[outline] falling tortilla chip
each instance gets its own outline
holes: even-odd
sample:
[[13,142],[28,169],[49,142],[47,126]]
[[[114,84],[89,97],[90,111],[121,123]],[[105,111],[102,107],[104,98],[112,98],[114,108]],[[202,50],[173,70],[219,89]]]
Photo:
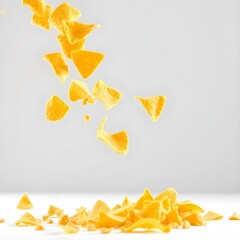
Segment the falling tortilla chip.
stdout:
[[52,54],[48,54],[44,55],[44,59],[48,61],[50,64],[53,70],[56,75],[57,76],[62,79],[62,83],[63,82],[67,79],[69,71],[68,70],[68,66],[65,59],[63,54],[61,53],[50,53]]
[[86,123],[87,121],[87,123],[91,122],[91,118],[88,114],[84,114],[83,118]]
[[177,198],[178,194],[177,196],[177,191],[173,188],[169,188],[167,189],[155,197],[155,200],[159,200],[162,201],[164,197],[167,197],[168,198],[170,202],[171,208],[173,208],[173,207],[176,203]]
[[212,211],[208,211],[204,216],[204,217],[207,221],[216,220],[221,220],[223,217],[223,215],[217,213]]
[[27,212],[19,219],[19,220],[15,222],[16,226],[25,225],[29,226],[33,226],[40,225],[41,224],[41,220],[40,219],[36,219],[34,216]]
[[30,200],[27,193],[24,193],[22,197],[20,199],[17,206],[18,209],[32,209],[33,207],[33,205]]
[[52,205],[50,205],[48,211],[47,216],[50,217],[54,216],[59,217],[60,217],[64,214],[64,210],[59,208]]
[[94,101],[89,91],[87,84],[83,82],[75,80],[73,80],[70,85],[68,92],[69,96],[69,99],[72,101],[83,100],[83,105],[88,104],[94,104]]
[[152,121],[157,121],[164,107],[166,101],[166,97],[164,96],[153,96],[144,98],[137,96],[136,99],[140,101],[142,105],[145,109],[149,115],[151,117]]
[[63,20],[62,23],[65,35],[67,37],[68,41],[70,44],[74,44],[80,41],[87,36],[90,32],[94,30],[96,28],[101,26],[97,24],[86,24],[74,21],[68,20]]
[[74,21],[78,19],[81,15],[80,11],[76,8],[70,5],[69,3],[65,2],[64,2],[55,9],[51,15],[50,20],[50,21],[55,28],[62,34],[64,35],[64,29],[63,31],[62,21],[65,20],[70,20]]
[[58,35],[57,38],[58,41],[62,49],[62,50],[66,57],[71,59],[72,58],[71,55],[71,51],[75,50],[82,49],[84,48],[85,40],[85,38],[83,38],[78,42],[74,44],[70,44],[65,36],[61,35]]
[[105,227],[109,228],[114,227],[119,227],[123,225],[126,220],[126,217],[117,216],[111,213],[105,212],[101,212],[100,211],[98,220],[96,224],[98,228]]
[[61,119],[65,116],[68,111],[70,107],[63,101],[58,97],[56,95],[52,95],[50,99],[47,101],[46,106],[46,119],[50,121],[57,121]]
[[120,154],[127,154],[128,150],[128,136],[126,131],[125,130],[120,132],[111,134],[104,131],[104,124],[107,119],[105,116],[100,124],[97,131],[97,138],[99,139],[110,147],[111,149]]
[[229,217],[229,220],[240,220],[240,214],[239,214],[235,212],[232,214],[233,215]]
[[43,16],[45,12],[46,8],[45,0],[23,0],[22,3],[23,4],[25,4],[29,6],[34,13],[40,16]]
[[50,30],[51,26],[49,20],[50,16],[52,12],[52,8],[49,4],[48,6],[47,4],[46,9],[43,15],[41,16],[38,15],[34,13],[32,17],[32,24],[39,26],[47,30]]
[[141,210],[144,206],[144,202],[150,200],[148,201],[152,201],[153,199],[153,198],[149,190],[150,189],[145,188],[144,191],[137,201],[135,207],[135,209]]
[[83,50],[74,50],[71,52],[71,56],[76,67],[83,78],[86,79],[92,74],[104,58],[104,54],[96,52],[89,51]]
[[68,234],[72,233],[76,233],[79,232],[79,228],[80,230],[79,226],[76,225],[70,222],[66,225],[59,225],[64,231],[66,233],[70,233]]
[[163,226],[158,220],[151,218],[143,218],[130,225],[132,226],[127,227],[123,227],[120,229],[124,232],[131,232],[135,230],[135,229],[142,228],[147,230],[155,229],[159,230],[163,232],[169,232],[171,231],[171,227],[169,226]]
[[100,80],[94,85],[93,92],[93,96],[103,103],[106,108],[109,109],[113,108],[121,99],[122,98],[122,94],[116,90],[106,84],[101,80]]

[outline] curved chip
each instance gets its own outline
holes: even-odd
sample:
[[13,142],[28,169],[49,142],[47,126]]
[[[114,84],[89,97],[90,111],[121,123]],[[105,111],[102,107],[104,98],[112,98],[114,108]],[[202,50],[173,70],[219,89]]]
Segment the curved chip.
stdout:
[[167,224],[173,223],[177,223],[179,226],[182,222],[182,219],[178,213],[177,209],[172,209],[166,216],[166,220],[163,222]]
[[195,204],[191,203],[182,203],[180,202],[176,205],[178,205],[178,210],[181,214],[187,212],[204,212],[204,210],[199,206]]
[[98,220],[96,224],[98,228],[107,227],[107,228],[118,227],[122,226],[126,220],[126,217],[118,216],[115,215],[109,212],[101,212],[100,211]]
[[94,216],[98,216],[100,212],[108,212],[110,211],[110,207],[104,202],[102,200],[98,200],[93,207],[90,213],[90,214]]
[[36,219],[34,216],[27,212],[20,218],[20,219],[15,222],[15,225],[17,226],[24,225],[29,226],[33,226],[40,225],[41,224],[41,220],[40,219]]
[[101,26],[97,24],[86,24],[74,21],[68,20],[66,20],[62,22],[62,23],[65,35],[67,37],[68,41],[70,44],[74,44],[80,41],[87,36],[90,32],[94,30],[96,28]]
[[50,99],[47,101],[46,106],[46,119],[50,121],[56,121],[60,120],[65,116],[68,111],[70,107],[63,101],[58,97],[56,95],[52,95]]
[[136,217],[139,218],[152,218],[157,220],[160,221],[161,206],[161,202],[159,201],[153,201],[148,204],[148,205],[143,208],[142,209]]
[[22,197],[20,199],[17,206],[18,209],[29,209],[33,208],[33,204],[31,202],[27,193],[24,193]]
[[106,108],[109,109],[113,108],[121,99],[122,98],[122,94],[118,91],[115,89],[114,89],[106,84],[101,80],[100,80],[94,85],[93,92],[93,96],[103,103]]
[[239,214],[235,212],[232,214],[233,215],[229,217],[229,220],[240,220],[240,214]]
[[50,217],[54,216],[59,217],[60,217],[64,214],[64,210],[59,208],[52,205],[50,205],[48,211],[47,216]]
[[117,216],[127,217],[128,214],[133,207],[135,205],[132,203],[128,203],[130,204],[122,206],[118,205],[121,207],[116,208],[111,211],[111,213]]
[[61,53],[53,53],[49,54],[46,54],[44,55],[44,59],[48,61],[50,64],[53,70],[56,75],[57,76],[62,79],[62,83],[63,82],[67,79],[69,71],[68,68],[68,66],[63,54]]
[[144,206],[144,202],[147,201],[152,201],[153,199],[153,198],[149,190],[150,189],[145,188],[144,191],[137,201],[135,207],[135,209],[137,209],[141,210]]
[[83,105],[88,104],[94,104],[94,101],[89,91],[87,84],[83,82],[75,80],[73,80],[70,85],[68,92],[69,96],[69,99],[72,101],[83,100]]
[[91,122],[91,118],[88,114],[84,114],[83,118],[86,123],[87,121],[87,123]]
[[128,136],[126,131],[125,130],[120,132],[111,134],[104,131],[104,124],[107,119],[108,118],[104,117],[98,128],[97,133],[97,138],[99,139],[110,147],[111,149],[120,154],[127,154],[128,150]]
[[82,49],[84,48],[85,40],[85,38],[83,38],[78,42],[74,44],[70,44],[65,36],[61,35],[58,35],[57,38],[58,41],[62,49],[62,50],[66,57],[72,59],[71,55],[71,51],[75,50]]
[[182,218],[182,220],[185,220],[189,222],[191,224],[189,225],[196,226],[201,226],[206,225],[206,219],[198,212],[187,212],[189,213],[185,214],[184,215]]
[[89,51],[83,50],[74,50],[71,52],[71,56],[76,67],[83,78],[86,79],[92,74],[104,58],[104,54],[96,52]]
[[173,188],[169,188],[165,190],[155,197],[154,200],[159,200],[161,201],[165,198],[163,197],[167,197],[168,198],[170,202],[171,208],[173,208],[176,203],[177,197],[178,196],[177,191]]
[[62,228],[63,229],[65,233],[75,233],[79,232],[79,228],[80,230],[79,226],[76,225],[70,222],[66,225],[59,225],[61,229]]
[[32,24],[39,26],[47,30],[50,30],[51,26],[49,20],[50,16],[52,12],[52,8],[49,4],[48,6],[47,4],[46,9],[43,15],[42,16],[36,15],[38,14],[33,14],[32,19]]
[[207,221],[216,220],[221,220],[223,217],[223,215],[217,213],[212,211],[208,211],[204,216],[204,217]]
[[134,230],[139,228],[143,228],[147,230],[155,229],[159,230],[163,232],[169,232],[171,231],[171,227],[167,225],[165,226],[162,225],[158,220],[151,218],[142,218],[137,221],[130,226],[128,227],[123,227],[120,229],[124,232],[130,232],[134,231]]
[[80,11],[76,8],[70,5],[69,3],[65,2],[64,2],[55,9],[51,15],[50,20],[50,21],[55,28],[62,34],[64,35],[64,29],[63,31],[62,21],[65,20],[72,20],[74,21],[78,19],[81,15]]
[[45,13],[46,7],[45,0],[23,0],[22,3],[23,4],[25,4],[29,6],[34,13],[40,16],[41,16]]
[[166,97],[164,96],[153,96],[144,98],[142,97],[136,96],[135,98],[140,101],[142,105],[145,109],[149,115],[151,117],[152,121],[157,121],[164,107],[166,101]]

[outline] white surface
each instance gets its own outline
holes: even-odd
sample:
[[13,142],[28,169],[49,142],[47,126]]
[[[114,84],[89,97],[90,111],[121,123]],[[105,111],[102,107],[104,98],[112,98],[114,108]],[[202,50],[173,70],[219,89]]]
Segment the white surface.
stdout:
[[[0,218],[4,217],[6,219],[6,223],[0,225],[0,240],[24,240],[29,239],[34,240],[77,239],[126,239],[153,239],[176,240],[240,240],[240,221],[229,221],[228,218],[234,211],[240,212],[240,195],[180,195],[178,200],[183,200],[190,199],[201,206],[205,211],[212,210],[220,213],[224,215],[224,220],[208,222],[208,226],[196,227],[192,227],[186,230],[182,229],[173,230],[169,234],[157,233],[142,234],[136,233],[127,234],[114,231],[108,235],[103,235],[98,232],[89,232],[82,230],[78,233],[69,235],[63,233],[62,229],[58,228],[56,224],[52,225],[46,225],[46,231],[38,231],[34,230],[34,227],[18,227],[14,226],[14,223],[26,210],[17,210],[16,207],[20,194],[0,194]],[[64,194],[60,193],[55,195],[37,194],[30,194],[30,197],[34,205],[34,209],[29,211],[36,217],[39,218],[46,213],[50,204],[63,208],[68,215],[74,214],[75,209],[83,205],[91,209],[91,208],[97,200],[102,199],[112,207],[117,203],[121,203],[125,195],[115,194],[100,194],[96,195],[86,194]],[[134,201],[137,199],[137,195],[129,195],[130,199]]]

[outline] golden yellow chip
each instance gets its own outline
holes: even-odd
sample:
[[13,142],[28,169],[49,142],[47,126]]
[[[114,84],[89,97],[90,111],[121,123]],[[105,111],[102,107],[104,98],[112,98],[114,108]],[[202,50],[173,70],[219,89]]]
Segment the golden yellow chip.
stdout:
[[66,233],[75,233],[79,232],[79,226],[76,225],[70,222],[66,225],[59,225],[64,231]]
[[87,226],[87,231],[96,231],[96,224],[93,223],[89,223]]
[[47,4],[46,9],[43,15],[42,16],[36,15],[38,14],[33,14],[32,19],[32,24],[37,25],[47,30],[50,30],[51,26],[50,25],[49,19],[52,12],[52,8],[49,4],[48,6]]
[[4,223],[5,221],[4,217],[3,219],[2,217],[0,220],[0,223]]
[[45,229],[42,225],[37,225],[35,228],[35,230],[41,231]]
[[189,225],[196,226],[201,226],[206,225],[206,219],[198,212],[189,212],[185,214],[184,215],[182,218],[182,219],[187,221],[191,224]]
[[23,4],[25,4],[29,6],[34,13],[40,16],[41,16],[45,13],[46,7],[45,0],[23,0],[22,3]]
[[83,82],[75,80],[73,80],[70,85],[68,92],[69,96],[69,99],[72,101],[83,100],[83,104],[94,104],[94,101],[89,91],[87,84]]
[[42,218],[43,222],[47,222],[49,218],[47,215],[43,215]]
[[118,205],[121,207],[112,210],[111,213],[112,214],[116,215],[117,216],[127,217],[127,216],[130,211],[134,206],[134,204],[132,203],[128,203],[130,204],[122,206]]
[[50,121],[56,121],[61,119],[65,116],[68,111],[70,107],[58,97],[56,95],[52,95],[50,99],[47,101],[46,106],[46,119]]
[[116,204],[112,209],[112,210],[116,210],[122,207],[120,204]]
[[74,21],[68,20],[64,20],[62,23],[65,35],[67,37],[68,41],[70,44],[74,44],[80,41],[84,38],[93,30],[98,27],[100,27],[100,25],[96,24],[86,24]]
[[83,209],[76,211],[78,212],[73,215],[74,216],[69,217],[69,221],[75,224],[85,226],[87,222],[87,213],[86,208],[81,208]]
[[122,206],[129,205],[131,203],[132,203],[127,196],[126,196],[123,201],[122,204]]
[[108,228],[115,227],[119,227],[123,225],[126,220],[126,217],[117,216],[109,212],[101,212],[100,211],[98,220],[96,224],[98,228],[106,227]]
[[152,218],[157,220],[160,221],[160,217],[161,203],[160,201],[153,201],[151,202],[144,207],[142,209],[137,216],[139,218]]
[[122,98],[122,94],[118,91],[115,89],[114,89],[106,84],[101,80],[100,80],[94,85],[93,92],[93,96],[103,103],[106,108],[109,109],[113,108],[121,99]]
[[136,222],[131,225],[132,226],[127,227],[123,227],[120,229],[124,232],[131,232],[135,230],[135,229],[142,228],[146,230],[150,230],[155,229],[159,230],[163,232],[169,232],[171,231],[171,227],[169,226],[163,226],[158,220],[151,218],[143,218],[141,219],[140,219]]
[[68,66],[63,54],[61,53],[50,53],[52,54],[48,54],[44,55],[44,59],[48,61],[50,64],[53,70],[56,75],[57,76],[62,79],[62,83],[63,82],[67,79],[69,71],[68,70]]
[[102,200],[98,200],[93,207],[90,213],[92,214],[90,215],[97,216],[98,216],[100,212],[108,212],[110,211],[110,207],[104,202]]
[[36,219],[34,216],[27,212],[20,218],[20,219],[15,222],[16,226],[24,225],[29,226],[34,226],[39,225],[41,224],[41,220],[40,219]]
[[120,154],[127,154],[128,150],[128,136],[126,131],[122,131],[117,133],[112,134],[105,132],[104,128],[104,124],[107,119],[105,116],[100,124],[97,131],[97,138],[99,139],[111,148],[111,149]]
[[142,105],[145,109],[149,115],[151,117],[152,121],[157,121],[164,107],[166,101],[166,97],[164,96],[153,96],[144,98],[142,97],[137,96],[136,99],[140,101]]
[[240,214],[239,214],[235,212],[232,214],[233,215],[229,217],[229,220],[240,220]]
[[64,2],[55,9],[51,15],[50,20],[50,21],[55,28],[62,34],[64,35],[64,29],[63,31],[62,21],[65,20],[70,20],[74,21],[78,19],[81,15],[80,11],[76,8],[75,8],[68,3],[66,2]]
[[100,229],[101,233],[104,234],[108,234],[114,229],[112,228],[106,228],[104,227]]
[[137,209],[141,210],[144,206],[144,202],[147,201],[152,201],[153,199],[153,198],[150,192],[146,187],[144,190],[144,191],[140,197],[137,201],[135,207],[135,209]]
[[65,215],[61,216],[58,221],[58,224],[61,225],[67,225],[69,222],[70,221],[68,216],[66,213]]
[[71,55],[71,51],[75,50],[82,49],[84,48],[85,40],[85,38],[83,38],[78,42],[74,44],[70,44],[65,36],[61,35],[58,35],[57,38],[58,41],[62,49],[62,50],[66,57],[70,58],[71,59],[72,59]]
[[96,52],[89,51],[83,50],[75,50],[71,51],[71,56],[76,67],[83,78],[86,79],[92,74],[104,58],[104,54]]
[[212,211],[208,211],[204,216],[204,217],[207,221],[216,220],[221,220],[223,217],[223,215],[217,213]]
[[177,198],[178,194],[177,196],[177,191],[173,188],[169,188],[167,189],[155,197],[155,200],[159,200],[161,201],[165,198],[163,197],[167,197],[168,198],[170,202],[170,203],[172,209],[176,203]]
[[184,203],[180,202],[176,205],[178,205],[178,209],[179,213],[192,212],[204,212],[204,210],[199,206],[195,204],[191,203]]
[[17,206],[18,209],[29,209],[33,208],[33,206],[29,198],[27,193],[24,193],[22,197],[20,199]]
[[64,210],[59,208],[52,205],[50,205],[48,211],[47,215],[50,217],[54,216],[59,217],[60,217],[64,214]]
[[189,229],[190,227],[190,223],[189,222],[185,220],[185,221],[182,222],[182,228],[185,229]]
[[161,210],[165,213],[169,213],[171,210],[172,209],[170,201],[168,197],[169,196],[164,196],[162,200],[158,200],[161,202]]
[[176,209],[172,209],[166,216],[166,220],[163,222],[167,224],[174,223],[176,223],[180,225],[182,223],[182,219],[179,215],[177,210]]
[[50,217],[47,221],[47,224],[53,224],[53,221]]
[[88,123],[91,121],[91,117],[87,114],[86,113],[83,117],[84,121]]

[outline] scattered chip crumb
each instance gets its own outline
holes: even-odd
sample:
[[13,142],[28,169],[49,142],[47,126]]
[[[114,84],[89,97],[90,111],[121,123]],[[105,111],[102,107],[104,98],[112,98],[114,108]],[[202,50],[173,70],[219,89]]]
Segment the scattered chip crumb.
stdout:
[[190,223],[189,222],[185,220],[185,221],[182,222],[182,228],[185,229],[189,229],[190,227]]
[[84,121],[88,123],[91,121],[91,117],[87,114],[86,113],[83,117]]
[[43,222],[47,222],[49,217],[47,215],[43,215],[42,218]]
[[53,221],[50,217],[47,221],[47,224],[53,224]]
[[42,225],[37,225],[35,228],[35,230],[41,231],[45,229],[44,228]]
[[92,223],[89,223],[87,226],[87,230],[90,231],[96,231],[96,225]]
[[4,217],[3,219],[2,217],[0,220],[0,223],[4,223],[5,221]]
[[1,13],[4,14],[6,13],[6,9],[1,9]]

